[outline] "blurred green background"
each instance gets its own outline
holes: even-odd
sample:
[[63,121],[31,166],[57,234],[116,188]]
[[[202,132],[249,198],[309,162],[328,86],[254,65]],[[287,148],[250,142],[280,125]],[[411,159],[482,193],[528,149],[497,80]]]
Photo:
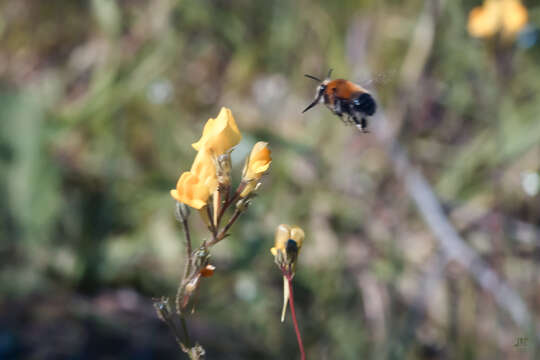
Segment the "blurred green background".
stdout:
[[[269,252],[275,227],[281,223],[299,224],[307,234],[295,282],[297,314],[309,359],[535,359],[538,354],[534,332],[516,325],[462,265],[451,262],[440,267],[438,240],[422,220],[375,134],[362,135],[320,106],[303,115],[299,112],[312,100],[316,84],[302,75],[308,73],[322,78],[331,66],[335,77],[345,77],[377,92],[378,103],[412,161],[431,182],[449,218],[468,244],[518,293],[529,308],[532,325],[540,321],[540,205],[539,201],[540,139],[540,46],[537,40],[540,6],[536,1],[523,1],[529,12],[528,25],[513,40],[475,39],[467,31],[468,12],[481,1],[378,1],[116,0],[1,0],[0,9],[0,359],[185,359],[164,325],[155,317],[150,298],[174,293],[183,268],[182,232],[173,215],[174,203],[168,193],[183,170],[188,169],[195,154],[190,144],[197,140],[207,118],[216,116],[221,106],[230,107],[245,138],[233,153],[237,182],[244,158],[255,141],[268,141],[273,151],[273,165],[254,204],[233,228],[232,236],[214,247],[212,261],[218,267],[214,276],[203,282],[196,299],[196,312],[187,319],[193,336],[206,348],[208,359],[299,359],[291,318],[280,324],[282,280]],[[191,220],[196,242],[208,235],[195,215]],[[520,337],[529,339],[526,346],[513,346]]]

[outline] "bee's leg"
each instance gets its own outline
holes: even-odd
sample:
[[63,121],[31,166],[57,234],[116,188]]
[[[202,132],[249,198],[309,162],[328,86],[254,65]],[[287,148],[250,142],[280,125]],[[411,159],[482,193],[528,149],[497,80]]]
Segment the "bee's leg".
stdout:
[[333,106],[333,112],[340,117],[342,117],[343,111],[342,103],[340,99],[335,99]]
[[367,129],[367,121],[365,117],[363,115],[359,120],[359,116],[358,112],[353,111],[352,113],[353,115],[352,116],[353,120],[356,125],[362,132],[366,133],[370,132]]
[[361,120],[361,126],[362,130],[364,133],[368,133],[370,131],[367,128],[367,121],[366,117],[362,117]]
[[332,109],[335,115],[339,116],[340,119],[346,124],[350,124],[350,121],[348,117],[347,116],[343,117],[344,111],[345,110],[342,101],[339,99],[335,99],[333,107],[333,109]]

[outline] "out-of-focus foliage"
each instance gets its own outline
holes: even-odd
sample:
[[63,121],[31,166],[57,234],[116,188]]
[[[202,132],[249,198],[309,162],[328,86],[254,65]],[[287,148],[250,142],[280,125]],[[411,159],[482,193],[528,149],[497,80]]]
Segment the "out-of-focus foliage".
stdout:
[[[335,76],[347,78],[377,91],[377,98],[412,159],[434,185],[453,223],[473,248],[523,297],[537,323],[540,304],[539,252],[540,88],[539,4],[524,0],[529,23],[512,42],[472,38],[467,31],[468,12],[481,1],[300,1],[46,0],[1,0],[0,5],[0,293],[0,358],[58,359],[153,358],[182,356],[171,336],[153,314],[150,297],[174,293],[183,266],[181,231],[173,216],[174,203],[168,194],[183,169],[188,169],[195,153],[192,148],[206,120],[225,106],[231,108],[244,137],[232,155],[237,174],[254,141],[267,141],[272,149],[272,168],[251,210],[237,223],[231,237],[217,245],[212,258],[217,271],[202,287],[190,324],[196,339],[205,346],[209,359],[296,359],[298,354],[291,322],[279,323],[282,281],[268,253],[277,223],[296,223],[307,232],[295,280],[295,301],[309,359],[392,359],[443,358],[452,359],[535,358],[535,338],[515,326],[461,267],[450,264],[427,291],[423,286],[438,256],[436,239],[421,220],[373,134],[361,135],[321,106],[302,115],[300,111],[311,101],[316,83],[301,76],[305,73],[323,76],[331,66]],[[193,238],[201,242],[205,233],[203,223],[195,223]],[[519,336],[529,338],[526,349],[512,347]]]

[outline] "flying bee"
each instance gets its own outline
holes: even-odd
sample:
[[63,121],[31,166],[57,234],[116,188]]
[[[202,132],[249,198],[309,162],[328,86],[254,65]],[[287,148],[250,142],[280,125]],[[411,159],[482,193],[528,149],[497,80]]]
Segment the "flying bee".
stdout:
[[[314,101],[303,110],[302,114],[322,101],[331,111],[342,119],[345,123],[354,124],[364,132],[368,132],[367,127],[367,117],[373,115],[376,111],[377,105],[374,99],[368,91],[362,87],[350,81],[343,79],[330,80],[332,69],[330,69],[326,79],[322,80],[312,75],[305,74],[305,76],[321,83],[317,88]],[[346,115],[344,119],[342,115]]]

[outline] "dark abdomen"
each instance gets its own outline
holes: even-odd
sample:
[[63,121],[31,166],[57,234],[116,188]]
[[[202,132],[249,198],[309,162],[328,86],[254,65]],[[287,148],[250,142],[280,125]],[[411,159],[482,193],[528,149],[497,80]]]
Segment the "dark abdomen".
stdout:
[[372,96],[368,93],[362,93],[354,98],[352,102],[352,106],[354,111],[363,113],[369,116],[373,115],[376,110],[376,103]]

